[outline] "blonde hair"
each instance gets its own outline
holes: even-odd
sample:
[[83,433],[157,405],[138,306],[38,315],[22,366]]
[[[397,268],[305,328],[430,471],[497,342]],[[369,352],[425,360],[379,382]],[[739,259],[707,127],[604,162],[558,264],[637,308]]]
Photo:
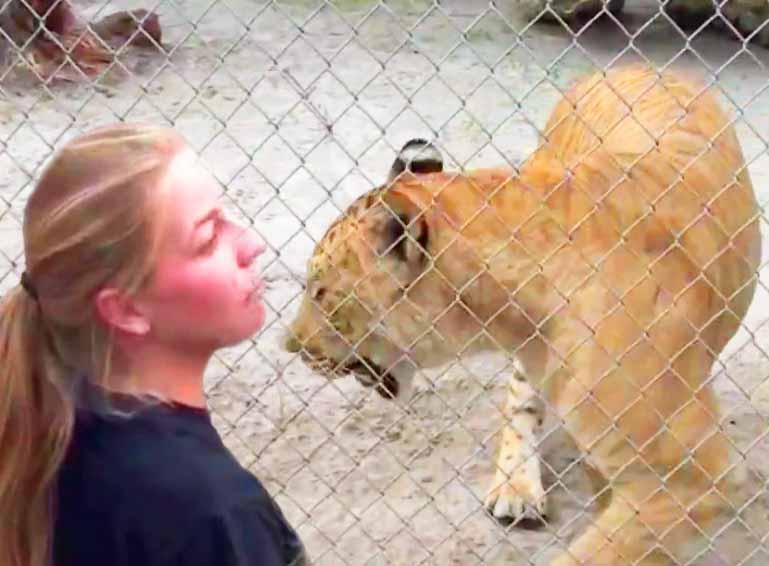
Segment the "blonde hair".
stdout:
[[157,194],[172,158],[187,146],[182,138],[170,129],[138,124],[117,124],[92,131],[68,142],[49,162],[26,205],[23,231],[29,291],[20,285],[8,292],[0,303],[0,519],[0,566],[47,566],[50,559],[53,489],[56,473],[66,453],[74,421],[74,389],[79,375],[102,383],[110,371],[112,344],[110,332],[94,315],[93,294],[107,282],[130,292],[144,285],[151,276],[160,230],[162,207]]

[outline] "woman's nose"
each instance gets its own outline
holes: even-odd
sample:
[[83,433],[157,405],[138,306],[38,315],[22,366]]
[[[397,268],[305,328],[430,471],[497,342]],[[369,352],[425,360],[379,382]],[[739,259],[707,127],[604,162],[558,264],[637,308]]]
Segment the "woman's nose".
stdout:
[[238,262],[241,267],[249,267],[259,255],[261,255],[266,249],[266,244],[256,233],[251,230],[244,230],[238,239]]

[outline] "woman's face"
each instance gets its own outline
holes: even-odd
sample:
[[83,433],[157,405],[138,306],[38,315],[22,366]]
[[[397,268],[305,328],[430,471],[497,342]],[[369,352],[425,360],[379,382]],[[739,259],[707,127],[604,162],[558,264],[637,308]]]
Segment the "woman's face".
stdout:
[[254,260],[265,250],[264,245],[254,233],[228,219],[218,201],[219,188],[215,180],[198,162],[193,152],[188,150],[175,157],[170,166],[160,198],[165,199],[160,208],[164,210],[157,264],[152,282],[142,294],[142,308],[150,324],[149,337],[171,348],[194,352],[205,352],[240,342],[259,330],[265,321],[265,310],[262,300],[265,285],[253,266]]

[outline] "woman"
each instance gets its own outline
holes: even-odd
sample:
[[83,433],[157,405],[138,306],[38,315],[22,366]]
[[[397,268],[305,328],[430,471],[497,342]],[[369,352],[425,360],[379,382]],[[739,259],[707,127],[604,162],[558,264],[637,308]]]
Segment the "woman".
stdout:
[[71,140],[50,162],[26,205],[24,225],[26,266],[21,285],[5,294],[0,311],[0,566],[164,566],[168,565],[269,566],[305,564],[302,543],[257,479],[240,467],[221,442],[205,408],[203,373],[214,350],[243,341],[264,323],[263,283],[252,274],[252,263],[265,248],[253,235],[229,221],[217,203],[217,187],[183,139],[170,129],[124,123],[99,129]]

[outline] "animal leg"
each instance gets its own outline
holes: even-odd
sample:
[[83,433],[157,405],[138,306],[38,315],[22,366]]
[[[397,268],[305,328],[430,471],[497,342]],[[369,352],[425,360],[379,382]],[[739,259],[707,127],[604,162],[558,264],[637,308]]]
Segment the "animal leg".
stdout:
[[485,504],[488,511],[499,521],[505,523],[515,523],[522,527],[536,527],[546,520],[546,496],[542,483],[540,458],[536,451],[537,437],[543,421],[543,404],[536,391],[521,371],[515,369],[509,383],[509,389],[505,412],[507,423],[503,430],[501,442],[496,463],[496,472],[494,482],[486,497]]
[[728,441],[718,426],[718,409],[716,397],[705,379],[712,362],[711,352],[702,343],[678,341],[685,334],[678,318],[671,317],[661,323],[660,333],[650,331],[645,339],[621,313],[606,318],[606,325],[599,325],[593,343],[584,344],[569,360],[570,370],[561,369],[549,396],[553,407],[576,442],[585,460],[610,486],[610,493],[592,523],[552,564],[558,566],[583,564],[592,566],[663,565],[687,562],[703,549],[718,517],[729,507],[729,489],[723,476],[728,467]]

